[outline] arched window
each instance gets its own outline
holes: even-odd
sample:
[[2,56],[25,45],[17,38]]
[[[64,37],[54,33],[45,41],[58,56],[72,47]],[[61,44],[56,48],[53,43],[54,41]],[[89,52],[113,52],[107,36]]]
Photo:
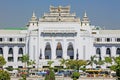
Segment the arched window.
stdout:
[[107,48],[106,50],[106,54],[110,56],[111,58],[111,52],[110,48]]
[[101,52],[100,48],[97,48],[96,50],[96,54],[99,54],[100,56]]
[[3,54],[3,50],[4,49],[0,48],[0,54]]
[[74,59],[74,51],[72,43],[69,43],[67,50],[67,55],[70,59]]
[[11,48],[9,48],[9,50],[8,54],[13,54],[13,49]]
[[101,60],[101,52],[100,48],[97,48],[96,50],[96,54],[100,55],[99,56],[99,60]]
[[19,48],[19,50],[18,54],[23,54],[23,48]]
[[9,48],[9,50],[8,54],[11,54],[13,56],[8,56],[8,62],[13,62],[14,60],[13,53],[13,49],[11,48]]
[[56,58],[62,58],[63,55],[61,43],[58,43],[56,49]]
[[118,55],[120,55],[120,48],[117,48],[116,53]]
[[51,48],[50,43],[46,43],[45,52],[45,59],[51,59]]

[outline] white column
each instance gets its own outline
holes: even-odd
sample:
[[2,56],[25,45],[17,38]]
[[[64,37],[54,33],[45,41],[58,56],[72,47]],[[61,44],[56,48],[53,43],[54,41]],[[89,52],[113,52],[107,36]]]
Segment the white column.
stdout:
[[[103,46],[101,48],[101,56],[102,60],[104,60],[106,56],[106,48],[107,47]],[[106,64],[102,66],[103,69],[107,68],[106,67]]]
[[42,47],[41,51],[42,53],[42,59],[45,59],[45,47]]
[[116,55],[116,47],[113,46],[111,49],[111,57],[115,57]]
[[[74,48],[74,59],[76,59],[77,49],[75,45]],[[78,50],[78,52],[79,52],[79,51]],[[79,56],[80,56],[80,55],[79,54]]]
[[27,53],[26,52],[26,47],[24,45],[23,50],[23,54]]
[[51,44],[51,56],[52,60],[55,60],[56,58],[56,44],[54,39]]
[[106,56],[106,48],[107,47],[103,46],[101,48],[101,56],[103,60]]
[[64,59],[68,59],[67,52],[67,46],[68,48],[67,42],[68,41],[64,40],[63,49],[63,57]]
[[13,61],[14,65],[14,68],[18,68],[17,62],[18,56],[18,48],[19,47],[15,46],[13,48],[13,53],[14,63]]
[[[3,56],[5,59],[5,61],[8,62],[8,46],[4,46],[3,49]],[[7,63],[6,64],[5,66],[7,67]]]
[[15,46],[13,48],[13,54],[14,62],[17,62],[18,54],[18,48],[19,47]]

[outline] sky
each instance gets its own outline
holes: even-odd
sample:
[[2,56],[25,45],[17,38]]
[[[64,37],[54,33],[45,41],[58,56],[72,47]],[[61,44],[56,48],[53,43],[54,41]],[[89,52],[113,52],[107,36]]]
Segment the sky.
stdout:
[[8,28],[21,27],[25,27],[28,22],[32,16],[33,10],[38,18],[39,18],[45,13],[49,12],[49,7],[50,5],[55,6],[60,6],[58,5],[65,6],[71,6],[71,13],[76,13],[77,17],[80,17],[81,20],[85,11],[86,11],[88,16],[90,20],[92,25],[99,26],[106,29],[120,29],[120,0],[0,0],[0,28]]

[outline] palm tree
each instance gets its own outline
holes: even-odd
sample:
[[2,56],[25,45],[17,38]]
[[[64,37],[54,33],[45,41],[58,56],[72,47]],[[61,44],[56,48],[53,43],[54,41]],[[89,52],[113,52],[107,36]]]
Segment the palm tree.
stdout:
[[101,67],[101,65],[105,64],[104,63],[104,61],[102,60],[97,60],[99,61],[95,60],[95,64]]
[[112,65],[112,58],[110,57],[105,57],[105,63],[107,63],[107,67],[109,63],[110,64]]
[[25,69],[29,60],[29,58],[28,54],[26,54],[22,56],[21,59],[21,60],[24,64],[24,67]]
[[84,66],[88,63],[84,60],[68,60],[66,63],[67,67],[73,69],[79,70],[82,66]]
[[63,66],[63,69],[65,65],[67,60],[63,59],[58,60],[60,61],[60,66]]
[[83,67],[88,63],[84,60],[75,60],[74,63],[74,64],[76,67],[78,71],[83,65]]
[[51,68],[51,65],[55,62],[53,61],[49,61],[46,63],[50,66],[48,67]]
[[96,60],[95,61],[96,55],[93,56],[91,56],[89,61],[88,59],[88,65],[90,65],[93,70],[93,64],[95,64]]
[[71,64],[73,64],[73,60],[69,59],[67,59],[65,64],[68,69],[72,69],[73,65]]
[[27,64],[29,67],[31,64],[32,68],[35,63],[35,61],[31,60],[30,59],[27,63]]

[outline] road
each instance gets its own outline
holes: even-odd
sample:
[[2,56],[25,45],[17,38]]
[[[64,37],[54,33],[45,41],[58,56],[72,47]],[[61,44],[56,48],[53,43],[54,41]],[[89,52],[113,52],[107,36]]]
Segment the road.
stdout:
[[[117,80],[114,78],[80,78],[77,80]],[[74,80],[69,77],[57,77],[56,80]],[[32,78],[27,78],[27,80],[44,80],[44,78],[42,76],[41,78],[31,77]],[[11,80],[19,80],[21,78],[11,78]]]

